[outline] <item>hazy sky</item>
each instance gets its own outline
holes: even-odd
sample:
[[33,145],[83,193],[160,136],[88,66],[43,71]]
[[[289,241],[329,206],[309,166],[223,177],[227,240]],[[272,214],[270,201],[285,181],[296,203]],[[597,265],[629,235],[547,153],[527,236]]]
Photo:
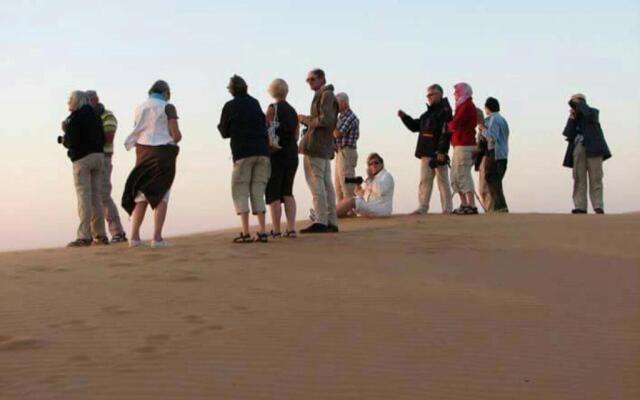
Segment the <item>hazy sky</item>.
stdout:
[[[62,245],[75,238],[77,219],[71,164],[56,141],[61,121],[67,116],[66,99],[73,89],[96,89],[106,106],[115,113],[120,123],[114,159],[114,198],[119,204],[125,180],[135,160],[134,152],[125,152],[122,142],[132,127],[135,107],[144,100],[151,83],[159,78],[169,81],[184,137],[166,227],[168,235],[236,226],[230,192],[231,159],[228,141],[223,141],[216,129],[222,104],[230,98],[224,87],[232,73],[243,75],[264,109],[270,101],[265,89],[273,78],[282,77],[290,84],[290,103],[300,112],[307,113],[312,95],[304,81],[309,68],[322,67],[338,91],[346,91],[361,121],[360,158],[372,151],[380,151],[396,181],[395,212],[410,212],[417,204],[418,162],[413,156],[416,135],[407,131],[395,115],[399,107],[416,117],[424,111],[426,86],[435,82],[441,83],[450,97],[454,83],[465,80],[473,86],[477,105],[490,95],[498,98],[511,128],[511,151],[505,183],[507,202],[513,212],[568,212],[571,208],[571,171],[560,166],[566,146],[561,134],[567,115],[567,98],[574,92],[584,92],[593,106],[601,110],[601,122],[614,157],[605,164],[605,203],[608,213],[638,210],[640,175],[640,9],[637,1],[485,1],[428,2],[424,1],[238,1],[221,3],[209,1],[5,1],[0,10],[0,139],[0,188],[0,249]],[[301,219],[306,216],[311,202],[301,169],[295,185]],[[437,191],[432,200],[432,211],[440,211]],[[145,225],[147,237],[150,232],[150,219]],[[120,214],[128,228],[128,216]]]

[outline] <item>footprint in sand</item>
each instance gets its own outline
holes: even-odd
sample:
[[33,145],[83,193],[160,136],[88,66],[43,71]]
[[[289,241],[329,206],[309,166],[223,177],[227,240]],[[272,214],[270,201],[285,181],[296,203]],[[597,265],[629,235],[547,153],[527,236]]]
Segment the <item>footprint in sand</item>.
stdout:
[[209,331],[219,331],[224,330],[224,325],[214,324],[208,326],[195,329],[190,332],[193,335],[197,335],[202,334]]
[[107,265],[107,267],[111,268],[130,267],[134,266],[134,264],[129,262],[112,262]]
[[89,356],[82,354],[78,354],[80,355],[75,355],[69,358],[69,362],[80,363],[91,361],[91,359]]
[[110,305],[112,306],[107,306],[102,308],[102,311],[107,314],[112,315],[125,315],[130,314],[133,312],[117,305]]
[[193,324],[203,324],[205,321],[203,317],[196,315],[188,315],[183,317],[183,320],[188,323]]
[[34,350],[43,347],[44,343],[40,340],[30,337],[18,337],[0,336],[0,351],[17,351]]
[[148,355],[157,353],[162,349],[158,348],[162,346],[166,343],[171,339],[171,336],[167,334],[156,334],[147,336],[145,340],[146,344],[143,346],[138,347],[133,350],[136,353]]

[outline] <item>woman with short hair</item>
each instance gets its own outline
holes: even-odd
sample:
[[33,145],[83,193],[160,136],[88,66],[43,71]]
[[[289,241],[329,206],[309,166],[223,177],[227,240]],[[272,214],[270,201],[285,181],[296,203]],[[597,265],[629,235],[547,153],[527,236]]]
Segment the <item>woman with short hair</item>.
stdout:
[[94,244],[110,244],[106,235],[101,191],[102,187],[102,174],[104,155],[103,151],[104,137],[101,120],[94,112],[85,93],[81,91],[73,91],[70,96],[68,106],[71,113],[61,126],[64,132],[62,143],[68,150],[67,154],[73,165],[73,173],[78,205],[78,211],[80,222],[77,232],[77,238],[68,244],[68,247],[82,247]]
[[[270,95],[274,98],[275,102],[268,107],[266,115],[267,124],[274,130],[278,140],[278,148],[272,148],[270,157],[271,165],[271,174],[266,189],[266,202],[270,208],[273,229],[270,233],[273,238],[285,237],[290,238],[295,238],[297,234],[295,229],[296,209],[296,203],[293,193],[293,188],[295,176],[299,163],[297,146],[299,127],[296,110],[286,101],[288,93],[288,85],[283,79],[275,79],[270,85],[268,90]],[[282,206],[283,203],[287,222],[287,230],[282,234],[281,227]]]
[[[233,98],[224,105],[218,127],[221,135],[224,139],[230,138],[233,162],[232,185],[232,195],[236,212],[240,216],[242,228],[241,234],[232,241],[235,243],[268,242],[265,224],[265,190],[270,174],[269,146],[265,116],[261,109],[259,102],[248,94],[248,88],[246,82],[240,76],[234,75],[229,82],[228,89]],[[259,230],[253,240],[249,231],[249,218],[250,206],[259,223]]]
[[176,161],[179,151],[178,143],[183,139],[178,124],[178,116],[175,106],[169,102],[171,95],[170,87],[164,80],[157,80],[149,91],[149,98],[137,108],[135,116],[135,126],[133,131],[126,140],[125,147],[129,150],[136,146],[136,164],[127,180],[122,200],[122,205],[132,218],[131,238],[129,242],[130,247],[141,247],[140,228],[149,204],[154,211],[154,231],[151,248],[164,248],[169,246],[162,236],[162,231],[166,217],[171,187],[175,178],[176,166]]

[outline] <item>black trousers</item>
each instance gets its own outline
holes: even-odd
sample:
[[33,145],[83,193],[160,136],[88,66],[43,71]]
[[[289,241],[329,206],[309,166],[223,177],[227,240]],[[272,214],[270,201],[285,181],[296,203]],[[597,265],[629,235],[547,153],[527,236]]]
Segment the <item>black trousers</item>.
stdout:
[[507,159],[495,160],[495,155],[490,152],[491,162],[487,172],[486,178],[493,201],[493,209],[490,211],[508,211],[508,209],[503,191],[503,187],[502,182],[507,169]]

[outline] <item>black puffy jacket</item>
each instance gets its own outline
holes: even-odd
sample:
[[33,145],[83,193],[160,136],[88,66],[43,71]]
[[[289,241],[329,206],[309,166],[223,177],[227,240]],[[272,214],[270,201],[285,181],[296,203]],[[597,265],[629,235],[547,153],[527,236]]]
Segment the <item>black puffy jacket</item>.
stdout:
[[401,120],[407,128],[413,132],[419,133],[415,154],[416,158],[429,157],[435,157],[437,153],[446,155],[449,151],[451,135],[447,128],[447,123],[451,120],[453,116],[451,108],[447,98],[443,98],[439,103],[429,106],[426,112],[421,115],[419,119],[414,119],[406,114]]
[[86,105],[71,113],[65,122],[65,133],[63,143],[68,149],[67,153],[72,162],[80,159],[92,153],[103,153],[104,141],[104,136],[102,120],[96,114],[93,108],[89,105]]

